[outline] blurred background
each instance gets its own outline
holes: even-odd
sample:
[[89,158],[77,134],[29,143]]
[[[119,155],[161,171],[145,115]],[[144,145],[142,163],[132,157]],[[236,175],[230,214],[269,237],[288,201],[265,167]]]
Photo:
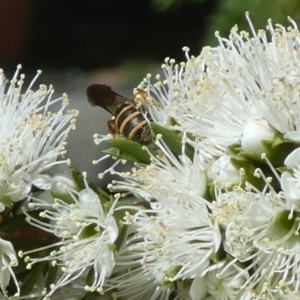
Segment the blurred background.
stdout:
[[[287,16],[291,16],[300,25],[300,1],[290,0],[125,0],[87,0],[83,1],[69,0],[0,0],[0,67],[5,69],[5,73],[8,78],[14,73],[17,64],[21,63],[28,82],[35,75],[37,68],[44,71],[38,83],[53,84],[58,95],[67,92],[71,101],[70,108],[80,109],[76,132],[71,132],[68,143],[69,156],[80,171],[88,171],[89,177],[97,182],[97,175],[106,164],[93,166],[91,161],[101,156],[101,147],[93,144],[93,133],[107,133],[106,123],[110,116],[100,108],[91,107],[87,102],[85,92],[88,85],[92,83],[103,83],[112,86],[116,92],[130,98],[134,89],[148,72],[154,75],[160,72],[160,66],[166,56],[180,61],[184,60],[182,46],[189,46],[192,55],[198,55],[204,45],[216,46],[217,42],[214,36],[214,31],[219,30],[223,36],[228,36],[231,27],[236,24],[243,30],[249,30],[245,17],[245,11],[249,11],[256,29],[265,28],[268,18],[272,18],[273,22],[288,26]],[[107,176],[99,185],[104,186],[112,179]]]

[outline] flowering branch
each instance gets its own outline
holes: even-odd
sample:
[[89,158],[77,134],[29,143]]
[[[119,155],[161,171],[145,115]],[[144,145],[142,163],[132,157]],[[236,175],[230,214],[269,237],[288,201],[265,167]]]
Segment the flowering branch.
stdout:
[[[214,48],[205,47],[197,58],[189,55],[189,49],[185,46],[186,61],[178,64],[172,59],[167,58],[162,66],[164,76],[157,75],[154,84],[149,74],[137,88],[147,94],[133,110],[137,116],[141,112],[151,128],[151,143],[146,145],[133,141],[135,136],[121,134],[95,135],[96,144],[108,139],[111,145],[99,162],[110,156],[116,157],[116,163],[105,172],[116,173],[122,178],[109,184],[110,196],[89,181],[85,173],[81,174],[66,160],[61,160],[59,155],[64,154],[64,142],[69,130],[73,127],[74,112],[48,113],[48,107],[57,100],[51,100],[51,89],[42,88],[37,92],[27,91],[21,96],[22,77],[17,87],[18,70],[7,91],[1,93],[2,134],[1,171],[2,239],[0,243],[2,262],[0,285],[3,296],[24,299],[29,295],[47,299],[59,296],[60,291],[86,299],[101,295],[116,299],[295,299],[299,294],[300,212],[299,164],[300,90],[300,34],[295,23],[290,19],[292,27],[274,26],[268,20],[267,31],[256,31],[246,13],[251,33],[241,32],[234,26],[228,38],[223,38],[216,33],[220,45]],[[127,161],[134,162],[134,168],[129,172],[114,171],[116,164]],[[2,129],[8,126],[5,118],[9,118],[11,131]],[[30,236],[29,231],[35,230],[36,237]],[[110,122],[118,129],[117,121]],[[26,147],[24,142],[30,140],[31,144]]]

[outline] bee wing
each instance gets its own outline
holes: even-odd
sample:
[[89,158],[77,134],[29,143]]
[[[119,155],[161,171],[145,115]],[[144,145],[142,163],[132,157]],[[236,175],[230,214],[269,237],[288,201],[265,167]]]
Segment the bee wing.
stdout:
[[115,115],[117,109],[120,105],[130,101],[130,100],[112,91],[111,87],[106,85],[100,84],[93,84],[88,87],[86,92],[89,103],[93,106],[99,106],[106,110],[113,115]]

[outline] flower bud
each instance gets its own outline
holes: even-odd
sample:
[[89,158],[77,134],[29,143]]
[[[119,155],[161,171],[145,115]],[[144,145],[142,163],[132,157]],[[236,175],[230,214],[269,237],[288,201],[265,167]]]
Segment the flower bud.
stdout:
[[298,204],[300,196],[300,188],[299,184],[300,180],[299,172],[300,164],[300,147],[289,154],[284,161],[285,165],[291,171],[284,171],[281,176],[281,186],[287,200],[294,202],[298,207]]
[[241,141],[241,146],[244,151],[260,157],[262,153],[268,153],[269,151],[263,141],[273,140],[275,137],[277,132],[266,120],[262,119],[254,119],[245,125],[242,136]]
[[207,290],[207,283],[206,283],[204,278],[196,277],[193,281],[190,290],[190,296],[192,300],[198,300],[202,299],[206,296]]
[[231,159],[229,156],[223,156],[219,158],[218,158],[213,164],[211,168],[211,176],[214,181],[219,184],[222,185],[232,186],[236,184],[239,184],[240,180],[240,175],[238,169],[232,164]]
[[265,153],[267,158],[271,162],[273,166],[278,167],[283,166],[285,160],[288,155],[293,151],[298,148],[298,144],[291,140],[285,138],[283,134],[277,130],[264,119],[255,119],[245,125],[241,140],[242,156],[248,158],[252,159],[256,161],[263,161],[262,154]]

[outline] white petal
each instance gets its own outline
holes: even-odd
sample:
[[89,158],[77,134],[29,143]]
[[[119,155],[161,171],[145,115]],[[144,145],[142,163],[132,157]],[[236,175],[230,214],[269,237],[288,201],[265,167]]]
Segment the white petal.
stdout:
[[193,281],[190,290],[190,295],[192,300],[200,300],[205,299],[205,297],[207,293],[206,280],[202,277],[196,277]]
[[300,148],[297,148],[297,149],[290,153],[286,158],[284,162],[284,163],[288,168],[292,168],[296,167],[300,168]]
[[49,190],[51,188],[53,180],[52,179],[49,175],[35,175],[37,176],[33,176],[32,179],[31,183],[37,187],[42,190]]

